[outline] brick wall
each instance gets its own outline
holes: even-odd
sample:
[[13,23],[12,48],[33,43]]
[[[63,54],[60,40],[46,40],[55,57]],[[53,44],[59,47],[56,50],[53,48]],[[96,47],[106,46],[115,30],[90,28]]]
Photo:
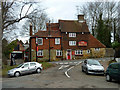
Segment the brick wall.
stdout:
[[[49,49],[49,39],[47,38],[43,38],[43,45],[38,45],[38,49]],[[50,47],[54,47],[50,49],[61,49],[61,40],[59,45],[55,45],[55,38],[50,38]],[[31,43],[31,45],[32,49],[36,50],[36,47],[35,38],[32,38]]]

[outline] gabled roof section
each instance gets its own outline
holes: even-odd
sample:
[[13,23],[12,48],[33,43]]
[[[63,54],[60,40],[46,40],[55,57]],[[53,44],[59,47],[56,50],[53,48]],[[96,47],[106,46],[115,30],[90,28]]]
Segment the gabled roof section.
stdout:
[[50,31],[50,36],[49,35],[49,31],[39,31],[36,33],[34,33],[36,34],[31,37],[37,37],[35,36],[41,37],[61,37],[61,32],[56,30],[52,30],[54,31]]
[[77,20],[59,20],[59,21],[61,32],[89,32],[88,27],[85,21],[84,22],[80,22]]
[[103,44],[93,36],[94,35],[89,34],[89,48],[105,48],[107,47]]

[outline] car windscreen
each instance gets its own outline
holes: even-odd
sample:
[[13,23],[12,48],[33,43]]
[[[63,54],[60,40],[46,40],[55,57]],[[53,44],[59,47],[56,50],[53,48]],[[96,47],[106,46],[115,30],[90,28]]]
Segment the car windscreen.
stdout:
[[15,68],[19,68],[24,64],[20,64],[20,65]]
[[88,60],[88,64],[91,65],[101,65],[98,61],[94,60]]

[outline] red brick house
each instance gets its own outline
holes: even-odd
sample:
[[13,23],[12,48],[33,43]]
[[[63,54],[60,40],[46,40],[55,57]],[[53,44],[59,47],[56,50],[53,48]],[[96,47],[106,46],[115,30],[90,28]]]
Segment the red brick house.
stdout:
[[[96,57],[104,57],[105,53],[105,46],[99,41],[91,35],[88,29],[88,27],[85,20],[83,15],[78,15],[78,20],[59,20],[58,23],[53,23],[47,24],[46,23],[47,29],[46,31],[39,31],[33,35],[32,34],[30,31],[31,35],[30,39],[30,43],[31,51],[30,49],[31,60],[36,60],[36,56],[37,58],[37,60],[49,60],[50,57],[50,60],[54,60],[75,59],[83,58]],[[32,27],[30,26],[31,27],[30,30],[31,31],[32,31]]]
[[[18,40],[16,40],[16,45],[17,43],[16,47],[14,47],[13,51],[10,55],[11,61],[10,60],[10,65],[19,64],[23,62],[24,62],[24,51],[25,51],[23,43],[20,39],[20,41]],[[9,64],[9,61],[8,62]]]

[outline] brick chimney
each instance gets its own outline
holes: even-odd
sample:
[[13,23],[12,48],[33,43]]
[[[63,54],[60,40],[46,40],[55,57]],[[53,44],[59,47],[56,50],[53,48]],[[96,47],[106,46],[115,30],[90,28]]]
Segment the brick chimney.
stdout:
[[78,15],[78,21],[80,22],[84,22],[85,20],[84,19],[84,15]]
[[32,24],[30,22],[30,36],[32,36]]

